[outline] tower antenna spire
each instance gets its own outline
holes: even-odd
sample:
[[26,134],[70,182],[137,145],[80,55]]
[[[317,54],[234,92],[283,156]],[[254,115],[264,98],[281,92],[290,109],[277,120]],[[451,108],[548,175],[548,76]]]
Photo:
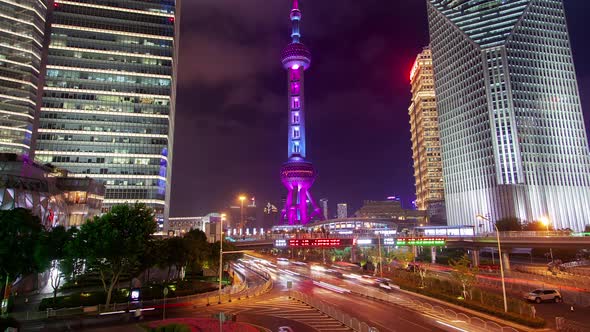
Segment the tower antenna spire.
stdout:
[[292,31],[291,35],[293,44],[294,43],[299,43],[300,37],[301,37],[300,30],[300,21],[302,17],[301,11],[299,9],[299,1],[297,0],[293,0],[292,11],[291,9],[290,17],[292,24]]

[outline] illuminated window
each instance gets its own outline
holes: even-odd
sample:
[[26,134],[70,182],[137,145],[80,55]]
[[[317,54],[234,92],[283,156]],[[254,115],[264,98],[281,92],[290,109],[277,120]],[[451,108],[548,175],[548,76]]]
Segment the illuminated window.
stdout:
[[292,100],[292,109],[299,109],[300,107],[300,101],[299,97],[293,97]]
[[300,132],[299,127],[294,127],[293,130],[293,138],[299,138],[300,136]]
[[292,82],[291,85],[291,94],[294,95],[299,95],[300,93],[300,83],[298,82]]
[[293,112],[293,114],[292,123],[297,124],[300,122],[299,112]]
[[297,154],[300,153],[300,147],[298,142],[296,142],[295,144],[294,142],[293,149],[293,153]]

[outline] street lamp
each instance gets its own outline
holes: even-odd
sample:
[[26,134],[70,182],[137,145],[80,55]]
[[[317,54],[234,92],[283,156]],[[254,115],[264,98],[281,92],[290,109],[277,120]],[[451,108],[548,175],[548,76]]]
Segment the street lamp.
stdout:
[[[544,217],[539,218],[539,220],[542,224],[546,226],[546,231],[549,232],[549,228],[550,222],[548,217],[546,216],[542,216]],[[551,262],[553,263],[554,259],[553,260],[552,248],[550,247]]]
[[507,300],[506,293],[505,283],[504,272],[503,263],[499,233],[496,223],[491,221],[490,219],[485,217],[481,215],[477,215],[476,218],[480,220],[485,220],[489,222],[494,226],[496,233],[498,249],[500,265],[501,277],[502,289],[503,293],[504,311],[508,312]]
[[219,263],[219,277],[218,294],[219,298],[217,303],[221,304],[222,281],[222,277],[223,257],[223,233],[224,235],[223,228],[223,223],[226,216],[225,214],[221,214],[220,223],[220,242]]

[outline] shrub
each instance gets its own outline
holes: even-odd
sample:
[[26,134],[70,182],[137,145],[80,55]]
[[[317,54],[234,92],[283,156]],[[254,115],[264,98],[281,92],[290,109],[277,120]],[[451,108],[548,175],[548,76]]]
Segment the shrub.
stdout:
[[4,331],[8,328],[10,327],[15,328],[20,328],[20,325],[17,320],[12,317],[0,317],[0,331]]

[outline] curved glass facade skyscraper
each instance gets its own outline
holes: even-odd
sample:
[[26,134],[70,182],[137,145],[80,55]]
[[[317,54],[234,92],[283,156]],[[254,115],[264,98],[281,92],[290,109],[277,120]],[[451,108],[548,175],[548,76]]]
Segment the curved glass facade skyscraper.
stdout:
[[41,76],[41,69],[43,42],[47,10],[46,1],[42,0],[15,1],[5,0],[0,0],[0,153],[14,153],[25,156],[30,156],[35,119],[37,112],[39,83]]
[[173,71],[176,56],[175,23],[175,0],[169,0],[56,0],[53,8],[47,69],[38,135],[36,158],[41,162],[48,162],[72,172],[74,176],[83,177],[88,176],[105,182],[107,188],[104,205],[107,209],[114,204],[140,202],[153,207],[159,216],[164,216],[168,197],[174,114],[175,85]]
[[[547,217],[555,228],[571,228],[580,231],[590,219],[590,157],[562,0],[427,0],[442,151],[447,217],[449,224],[474,224],[479,213],[493,220],[509,217],[517,217],[526,222]],[[483,230],[490,230],[492,225],[483,225]]]

